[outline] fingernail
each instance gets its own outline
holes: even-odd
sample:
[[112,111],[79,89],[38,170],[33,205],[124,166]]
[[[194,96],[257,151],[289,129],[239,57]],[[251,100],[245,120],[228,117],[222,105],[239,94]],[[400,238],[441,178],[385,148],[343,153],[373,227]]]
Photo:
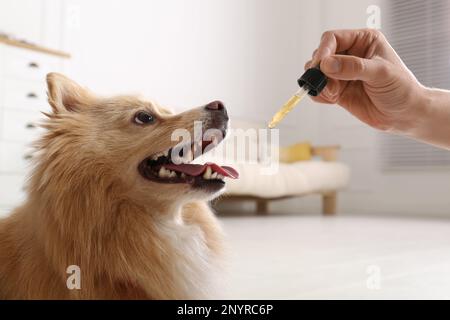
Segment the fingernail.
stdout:
[[323,60],[322,59],[321,68],[323,71],[331,73],[335,73],[339,72],[341,68],[341,64],[339,60],[333,57],[328,57]]

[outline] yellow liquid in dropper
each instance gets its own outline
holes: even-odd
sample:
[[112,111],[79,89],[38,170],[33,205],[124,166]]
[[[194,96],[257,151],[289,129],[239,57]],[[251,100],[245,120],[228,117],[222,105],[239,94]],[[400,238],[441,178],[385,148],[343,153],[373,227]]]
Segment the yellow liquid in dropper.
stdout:
[[302,87],[290,98],[274,116],[268,126],[268,127],[272,129],[273,128],[297,105],[307,94],[309,90],[306,89]]

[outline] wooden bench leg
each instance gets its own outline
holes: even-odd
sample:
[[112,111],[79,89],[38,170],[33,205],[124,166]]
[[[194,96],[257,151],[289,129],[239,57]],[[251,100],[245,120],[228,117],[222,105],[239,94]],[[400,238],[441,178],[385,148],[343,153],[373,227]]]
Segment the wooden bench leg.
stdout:
[[266,215],[268,212],[268,201],[264,199],[260,199],[256,200],[256,213],[259,215]]
[[333,192],[322,195],[322,211],[323,215],[334,215],[336,214],[337,204],[337,192]]

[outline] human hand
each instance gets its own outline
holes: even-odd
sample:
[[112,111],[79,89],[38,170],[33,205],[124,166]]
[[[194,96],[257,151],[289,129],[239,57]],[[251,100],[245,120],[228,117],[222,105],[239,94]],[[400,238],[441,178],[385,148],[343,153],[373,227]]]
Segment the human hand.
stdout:
[[311,99],[321,103],[337,104],[345,108],[360,120],[373,127],[382,130],[406,133],[414,129],[423,112],[426,88],[419,83],[415,77],[408,69],[380,31],[370,29],[363,29],[359,30],[340,30],[328,31],[323,34],[318,48],[314,51],[312,60],[305,65],[305,69],[320,64],[320,68],[329,78],[328,83],[320,95]]

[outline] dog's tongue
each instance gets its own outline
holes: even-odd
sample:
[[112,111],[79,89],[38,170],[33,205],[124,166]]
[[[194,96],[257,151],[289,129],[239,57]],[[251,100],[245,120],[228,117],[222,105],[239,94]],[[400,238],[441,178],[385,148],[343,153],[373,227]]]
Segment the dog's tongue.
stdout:
[[229,178],[236,179],[239,177],[239,173],[233,168],[228,166],[220,166],[214,163],[209,162],[204,164],[180,164],[178,165],[174,164],[170,164],[164,165],[165,168],[171,170],[179,172],[184,173],[191,176],[200,176],[205,170],[209,165],[213,171],[224,176]]

